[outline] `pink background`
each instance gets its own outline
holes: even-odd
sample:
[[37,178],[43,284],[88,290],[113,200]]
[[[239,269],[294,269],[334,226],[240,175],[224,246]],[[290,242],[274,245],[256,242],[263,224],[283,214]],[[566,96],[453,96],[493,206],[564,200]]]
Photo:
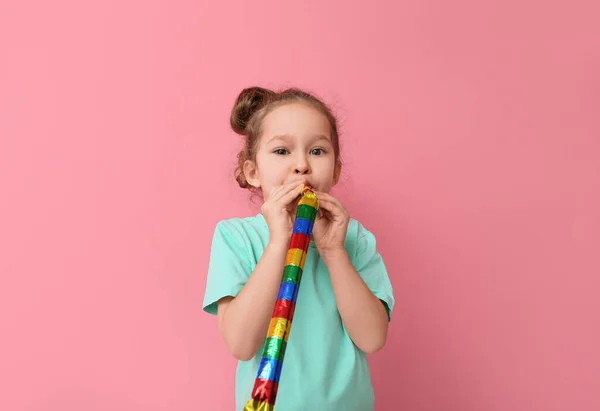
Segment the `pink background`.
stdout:
[[397,306],[386,349],[371,357],[378,411],[412,410],[451,411],[590,411],[600,409],[600,30],[597,1],[477,1],[327,2],[59,1],[3,1],[0,10],[0,409],[4,411],[184,410],[233,410],[234,361],[219,340],[215,318],[200,312],[213,227],[219,219],[257,212],[245,192],[236,187],[232,175],[239,139],[228,129],[228,116],[234,98],[243,87],[297,85],[317,92],[333,105],[342,123],[345,174],[336,192],[352,213],[376,234],[395,287]]

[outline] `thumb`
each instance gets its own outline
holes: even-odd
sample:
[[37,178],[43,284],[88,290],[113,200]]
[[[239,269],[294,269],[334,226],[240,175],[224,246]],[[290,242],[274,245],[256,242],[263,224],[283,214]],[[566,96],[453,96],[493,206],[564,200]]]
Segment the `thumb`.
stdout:
[[323,218],[323,214],[321,210],[318,210],[315,220],[316,221],[314,222],[319,221]]

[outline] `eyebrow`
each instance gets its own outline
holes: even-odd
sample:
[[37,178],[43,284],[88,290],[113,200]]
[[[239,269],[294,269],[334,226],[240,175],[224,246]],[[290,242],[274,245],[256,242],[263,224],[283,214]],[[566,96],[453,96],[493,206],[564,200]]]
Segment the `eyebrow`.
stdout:
[[[288,140],[293,137],[292,136],[287,134],[282,134],[284,135],[277,135],[270,138],[266,143],[270,143],[277,140]],[[330,138],[323,134],[317,134],[312,136],[313,141],[319,141],[324,140],[328,142],[331,142]]]
[[316,140],[314,141],[326,140],[327,142],[331,142],[331,139],[325,135],[321,134],[318,134],[312,137]]

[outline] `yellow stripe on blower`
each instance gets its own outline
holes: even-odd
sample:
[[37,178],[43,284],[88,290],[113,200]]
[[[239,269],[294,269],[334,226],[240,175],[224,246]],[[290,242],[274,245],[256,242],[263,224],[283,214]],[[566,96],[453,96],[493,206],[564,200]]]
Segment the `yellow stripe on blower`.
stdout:
[[288,249],[285,265],[292,265],[297,266],[303,269],[306,256],[306,254],[303,249],[296,248]]
[[274,405],[264,402],[251,399],[246,405],[243,411],[274,411]]
[[271,338],[275,337],[276,338],[282,339],[287,342],[288,341],[289,331],[290,324],[287,319],[278,317],[276,317],[271,319],[267,336]]

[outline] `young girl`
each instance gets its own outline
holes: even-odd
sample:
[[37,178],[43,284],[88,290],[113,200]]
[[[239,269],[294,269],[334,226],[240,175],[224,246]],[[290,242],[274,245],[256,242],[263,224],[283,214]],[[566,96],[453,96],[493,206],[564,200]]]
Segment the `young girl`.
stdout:
[[218,326],[226,346],[239,361],[236,374],[236,410],[241,410],[251,397],[264,343],[276,300],[291,236],[297,201],[305,184],[313,188],[320,205],[305,263],[278,387],[276,409],[282,411],[318,410],[323,411],[368,411],[374,409],[374,397],[366,355],[377,351],[385,345],[389,319],[394,305],[393,291],[382,259],[377,250],[374,236],[358,222],[351,218],[340,201],[328,193],[338,180],[341,170],[337,122],[325,104],[315,97],[298,89],[290,89],[277,93],[263,88],[256,87],[242,90],[231,112],[231,126],[235,132],[245,137],[245,146],[238,156],[237,181],[241,187],[256,191],[264,202],[258,215],[246,218],[232,218],[218,222],[213,238],[203,310],[218,315]]

